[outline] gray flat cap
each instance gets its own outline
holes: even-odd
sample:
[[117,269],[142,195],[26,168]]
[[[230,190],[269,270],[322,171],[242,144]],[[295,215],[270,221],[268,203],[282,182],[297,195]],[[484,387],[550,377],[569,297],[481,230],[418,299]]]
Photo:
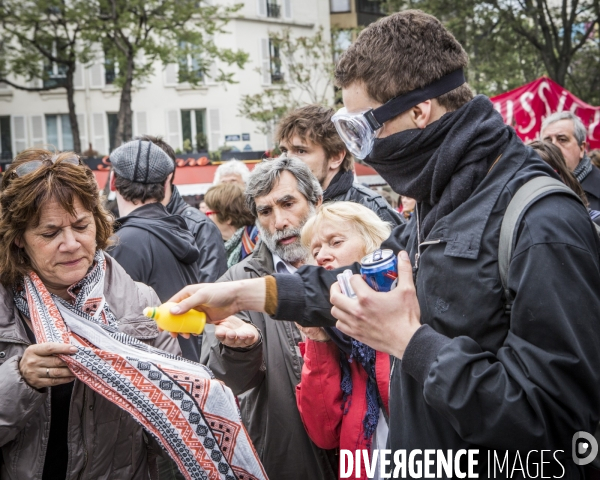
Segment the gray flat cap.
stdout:
[[110,155],[110,162],[115,172],[118,176],[137,183],[148,184],[164,182],[170,173],[174,172],[174,164],[170,157],[159,147],[148,141],[135,140],[124,144],[113,151]]

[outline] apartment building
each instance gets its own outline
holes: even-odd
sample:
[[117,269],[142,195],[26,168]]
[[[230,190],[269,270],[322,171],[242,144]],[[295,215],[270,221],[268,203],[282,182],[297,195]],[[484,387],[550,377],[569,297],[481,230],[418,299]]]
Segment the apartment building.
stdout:
[[[205,78],[200,86],[193,87],[178,80],[179,64],[166,65],[156,64],[153,75],[143,84],[137,85],[132,96],[133,134],[147,133],[162,136],[176,149],[184,149],[184,143],[196,150],[215,150],[226,144],[241,151],[258,151],[270,148],[269,139],[258,133],[255,123],[239,116],[238,108],[242,95],[257,93],[285,78],[277,48],[269,40],[269,32],[290,28],[292,35],[309,35],[322,27],[328,36],[330,29],[330,3],[325,0],[243,0],[243,7],[226,26],[227,33],[218,35],[215,40],[220,46],[244,50],[251,56],[243,71],[235,71],[235,84],[217,84]],[[49,143],[62,151],[73,147],[65,90],[61,88],[40,92],[26,92],[0,83],[0,158],[9,159],[27,147]],[[107,155],[116,145],[116,131],[120,92],[114,85],[116,66],[108,59],[99,58],[95,63],[77,68],[75,103],[83,149],[90,147],[101,155]],[[49,81],[58,86],[65,78],[56,66],[47,65],[51,73]]]

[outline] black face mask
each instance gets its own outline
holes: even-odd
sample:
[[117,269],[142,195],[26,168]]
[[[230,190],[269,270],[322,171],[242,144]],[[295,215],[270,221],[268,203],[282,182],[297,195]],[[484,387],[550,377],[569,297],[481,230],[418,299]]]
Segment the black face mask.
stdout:
[[373,149],[365,161],[375,169],[390,185],[395,192],[415,199],[419,202],[426,204],[429,218],[422,220],[426,236],[435,222],[455,209],[467,199],[483,179],[494,161],[501,154],[510,135],[510,127],[505,125],[500,114],[493,109],[493,105],[487,97],[479,95],[456,111],[447,113],[423,129],[406,130],[375,141]]

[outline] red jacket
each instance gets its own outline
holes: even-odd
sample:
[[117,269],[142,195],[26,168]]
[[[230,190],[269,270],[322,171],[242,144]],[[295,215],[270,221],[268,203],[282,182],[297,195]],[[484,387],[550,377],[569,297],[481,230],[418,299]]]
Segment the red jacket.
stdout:
[[[296,388],[297,405],[308,435],[317,446],[324,449],[345,449],[353,451],[367,449],[367,441],[364,437],[363,421],[367,408],[366,388],[368,376],[363,367],[356,360],[349,363],[353,388],[347,403],[348,411],[344,416],[343,393],[340,385],[342,374],[339,362],[341,351],[332,341],[318,342],[307,339],[305,344],[299,343],[304,360],[301,376],[301,381]],[[375,365],[377,384],[387,414],[388,410],[390,365],[389,355],[377,351]],[[362,478],[366,479],[365,469],[361,468]]]

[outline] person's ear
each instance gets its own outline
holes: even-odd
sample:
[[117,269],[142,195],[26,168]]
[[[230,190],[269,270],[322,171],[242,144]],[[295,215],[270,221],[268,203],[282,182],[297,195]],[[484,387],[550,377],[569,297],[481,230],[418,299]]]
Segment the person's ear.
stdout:
[[114,171],[111,170],[110,175],[110,191],[112,192],[116,192],[116,187],[115,183],[116,179],[114,172]]
[[343,162],[346,155],[346,150],[342,150],[331,157],[330,156],[328,166],[330,170],[334,170],[340,167]]
[[168,185],[172,185],[172,181],[174,174],[175,173],[170,173],[166,179],[165,182],[165,188]]
[[315,206],[315,208],[316,208],[320,207],[323,202],[323,197],[321,196],[319,196],[318,200]]
[[413,122],[417,128],[423,129],[429,124],[432,117],[432,100],[427,100],[420,103],[414,107],[410,111],[410,117]]
[[24,247],[24,243],[22,237],[17,237],[14,242],[15,244],[18,248],[22,248]]
[[581,143],[580,150],[580,160],[584,156],[587,149],[587,142],[585,141]]

